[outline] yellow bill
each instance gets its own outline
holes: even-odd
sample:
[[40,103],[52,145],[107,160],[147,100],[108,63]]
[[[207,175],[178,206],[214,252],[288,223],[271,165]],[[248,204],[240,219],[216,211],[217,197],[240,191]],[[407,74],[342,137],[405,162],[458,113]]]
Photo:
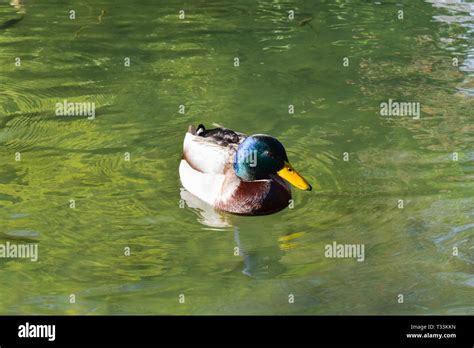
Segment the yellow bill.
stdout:
[[277,172],[278,175],[287,181],[291,184],[300,189],[305,190],[311,191],[312,190],[312,186],[293,168],[287,161],[284,166],[281,170]]

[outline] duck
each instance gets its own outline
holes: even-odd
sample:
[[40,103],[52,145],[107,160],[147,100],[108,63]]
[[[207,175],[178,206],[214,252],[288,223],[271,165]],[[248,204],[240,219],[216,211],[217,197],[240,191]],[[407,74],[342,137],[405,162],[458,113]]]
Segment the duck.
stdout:
[[312,187],[305,178],[298,173],[290,163],[284,146],[274,137],[264,134],[258,134],[248,135],[217,125],[217,128],[207,129],[201,123],[197,127],[193,125],[189,126],[184,138],[182,155],[179,167],[179,175],[183,188],[201,200],[218,210],[239,215],[266,215],[275,213],[289,206],[292,195],[290,184],[301,190],[311,191]]

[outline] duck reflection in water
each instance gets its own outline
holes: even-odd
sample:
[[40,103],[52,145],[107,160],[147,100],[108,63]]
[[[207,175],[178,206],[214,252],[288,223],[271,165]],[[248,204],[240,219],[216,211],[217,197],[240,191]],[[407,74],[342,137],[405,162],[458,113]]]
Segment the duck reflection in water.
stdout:
[[251,249],[246,249],[245,244],[242,240],[245,236],[236,225],[234,228],[234,239],[239,251],[240,256],[244,257],[244,268],[241,272],[249,277],[262,278],[271,278],[276,276],[285,272],[286,268],[280,261],[284,253],[280,248],[278,242],[275,243],[270,246],[260,247],[255,242]]
[[18,10],[22,10],[25,2],[24,0],[11,0],[10,2],[10,6],[12,6],[16,9]]
[[181,198],[198,216],[198,220],[206,229],[228,231],[233,228],[234,241],[238,251],[238,255],[243,257],[243,268],[242,273],[247,276],[254,278],[271,278],[279,275],[285,272],[286,268],[280,261],[286,251],[297,244],[292,244],[287,235],[269,242],[269,238],[261,238],[256,237],[254,231],[236,226],[231,222],[239,217],[218,211],[213,207],[207,204],[184,189],[182,189],[180,194]]

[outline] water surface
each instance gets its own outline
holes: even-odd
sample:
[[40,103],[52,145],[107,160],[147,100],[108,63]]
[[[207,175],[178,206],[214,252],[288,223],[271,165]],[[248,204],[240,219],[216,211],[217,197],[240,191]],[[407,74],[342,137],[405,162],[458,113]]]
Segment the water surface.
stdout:
[[[0,243],[39,243],[39,261],[0,258],[0,314],[474,314],[474,204],[473,200],[474,2],[470,1],[151,1],[119,1],[1,1],[0,11]],[[285,145],[291,162],[316,188],[311,192],[294,191],[294,208],[266,217],[240,217],[215,212],[181,190],[178,172],[183,137],[188,124],[215,123],[243,132],[272,134]],[[380,104],[390,99],[421,103],[421,117],[380,117]],[[365,245],[365,260],[325,258],[324,247],[334,242]],[[96,118],[55,116],[56,102],[95,102]],[[185,304],[179,304],[179,294],[185,294]],[[404,304],[398,303],[398,294],[404,294]],[[290,10],[295,12],[294,21],[287,18]],[[76,304],[69,303],[71,293],[76,296]],[[75,199],[76,209],[70,209],[70,200]],[[241,66],[233,66],[237,56]],[[178,18],[184,8],[185,19]],[[76,18],[68,18],[74,9]],[[300,21],[313,18],[302,26]]]

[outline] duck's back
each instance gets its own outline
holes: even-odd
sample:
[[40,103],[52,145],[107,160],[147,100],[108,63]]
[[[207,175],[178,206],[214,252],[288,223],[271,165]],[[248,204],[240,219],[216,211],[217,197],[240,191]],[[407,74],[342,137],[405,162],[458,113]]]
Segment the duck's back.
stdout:
[[182,184],[188,191],[209,204],[215,205],[222,193],[222,188],[225,178],[225,173],[232,167],[233,161],[238,144],[231,142],[225,141],[225,137],[222,132],[215,132],[205,131],[204,127],[199,126],[197,130],[194,126],[190,126],[184,140],[183,147],[183,153],[179,171]]
[[243,141],[246,137],[245,135],[231,130],[226,128],[220,127],[213,129],[206,130],[204,126],[201,123],[196,130],[196,135],[206,138],[210,139],[217,144],[221,146],[227,146],[230,144],[238,144]]

